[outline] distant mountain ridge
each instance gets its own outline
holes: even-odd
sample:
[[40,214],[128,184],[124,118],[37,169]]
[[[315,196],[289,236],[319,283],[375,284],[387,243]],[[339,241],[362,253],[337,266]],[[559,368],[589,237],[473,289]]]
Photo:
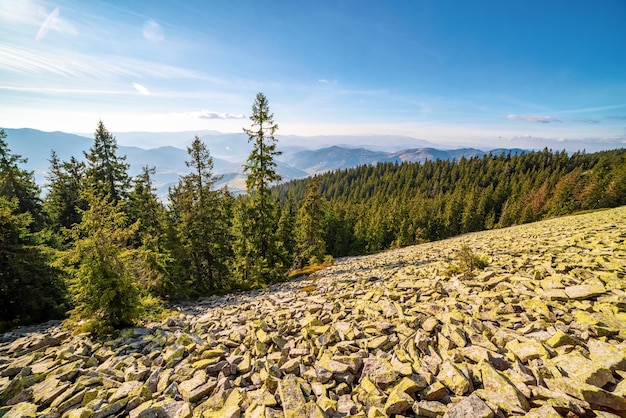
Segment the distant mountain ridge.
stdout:
[[[416,147],[393,151],[372,150],[367,148],[335,145],[316,149],[307,149],[305,144],[319,143],[310,138],[344,140],[349,137],[301,137],[289,136],[279,138],[278,148],[284,152],[277,160],[277,169],[285,181],[331,171],[382,162],[421,162],[438,159],[447,160],[476,157],[481,157],[488,152],[473,148],[464,148],[452,150],[444,150],[431,147]],[[6,129],[8,145],[12,152],[28,159],[26,168],[34,171],[37,183],[45,186],[51,150],[55,150],[61,160],[66,161],[73,156],[82,160],[84,151],[88,151],[94,141],[90,137],[61,132],[45,132],[33,129]],[[168,188],[176,184],[181,176],[190,172],[185,162],[188,158],[187,150],[173,146],[161,146],[149,149],[120,145],[118,139],[118,153],[127,157],[126,161],[130,164],[129,174],[134,176],[140,173],[142,167],[147,165],[156,167],[154,183],[160,197],[166,198]],[[232,192],[239,192],[245,190],[243,166],[251,148],[244,133],[223,134],[206,130],[198,135],[207,146],[214,160],[214,173],[223,177],[218,186],[226,184]],[[179,133],[155,133],[162,143],[170,134],[173,142],[190,135],[193,140],[193,132]],[[379,137],[402,143],[412,144],[409,137]],[[517,148],[493,150],[494,155],[509,151],[514,155],[525,151]],[[112,134],[117,137],[133,138],[133,133]],[[366,137],[365,142],[371,143],[374,137]],[[414,140],[420,145],[428,141]],[[350,137],[354,143],[356,137]]]

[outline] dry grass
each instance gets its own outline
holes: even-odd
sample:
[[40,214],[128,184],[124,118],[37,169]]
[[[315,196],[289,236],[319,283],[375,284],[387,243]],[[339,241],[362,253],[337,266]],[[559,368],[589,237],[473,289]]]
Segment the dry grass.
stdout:
[[309,285],[300,289],[299,291],[302,292],[306,293],[310,293],[316,290],[317,286],[315,285]]
[[305,266],[304,268],[296,270],[291,271],[288,275],[288,278],[292,279],[298,277],[312,274],[323,269],[331,266],[333,264],[314,264],[316,265]]

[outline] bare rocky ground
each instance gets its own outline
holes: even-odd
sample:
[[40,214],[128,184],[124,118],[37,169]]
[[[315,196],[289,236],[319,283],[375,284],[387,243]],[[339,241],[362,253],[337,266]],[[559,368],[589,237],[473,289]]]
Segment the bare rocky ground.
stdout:
[[[84,335],[73,335],[55,322],[2,335],[0,342],[0,417],[96,417],[119,416],[142,417],[382,417],[389,416],[454,417],[626,417],[626,207],[470,235],[364,257],[344,259],[315,276],[273,286],[268,289],[200,300],[177,308],[179,312],[163,321],[124,331],[118,339],[98,343]],[[447,276],[443,273],[459,263],[458,250],[466,246],[489,260],[486,269]]]

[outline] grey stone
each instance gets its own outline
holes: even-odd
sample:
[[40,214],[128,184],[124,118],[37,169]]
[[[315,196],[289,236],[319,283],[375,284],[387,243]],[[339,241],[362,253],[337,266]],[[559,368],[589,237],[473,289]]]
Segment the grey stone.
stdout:
[[494,418],[494,412],[489,408],[485,402],[475,395],[470,396],[465,398],[451,408],[444,414],[444,418]]

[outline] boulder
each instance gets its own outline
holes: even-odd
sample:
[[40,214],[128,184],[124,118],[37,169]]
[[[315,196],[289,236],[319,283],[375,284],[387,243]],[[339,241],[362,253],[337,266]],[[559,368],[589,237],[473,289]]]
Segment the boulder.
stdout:
[[444,414],[444,418],[494,418],[494,412],[489,408],[485,402],[475,395],[472,395],[465,398],[451,408]]

